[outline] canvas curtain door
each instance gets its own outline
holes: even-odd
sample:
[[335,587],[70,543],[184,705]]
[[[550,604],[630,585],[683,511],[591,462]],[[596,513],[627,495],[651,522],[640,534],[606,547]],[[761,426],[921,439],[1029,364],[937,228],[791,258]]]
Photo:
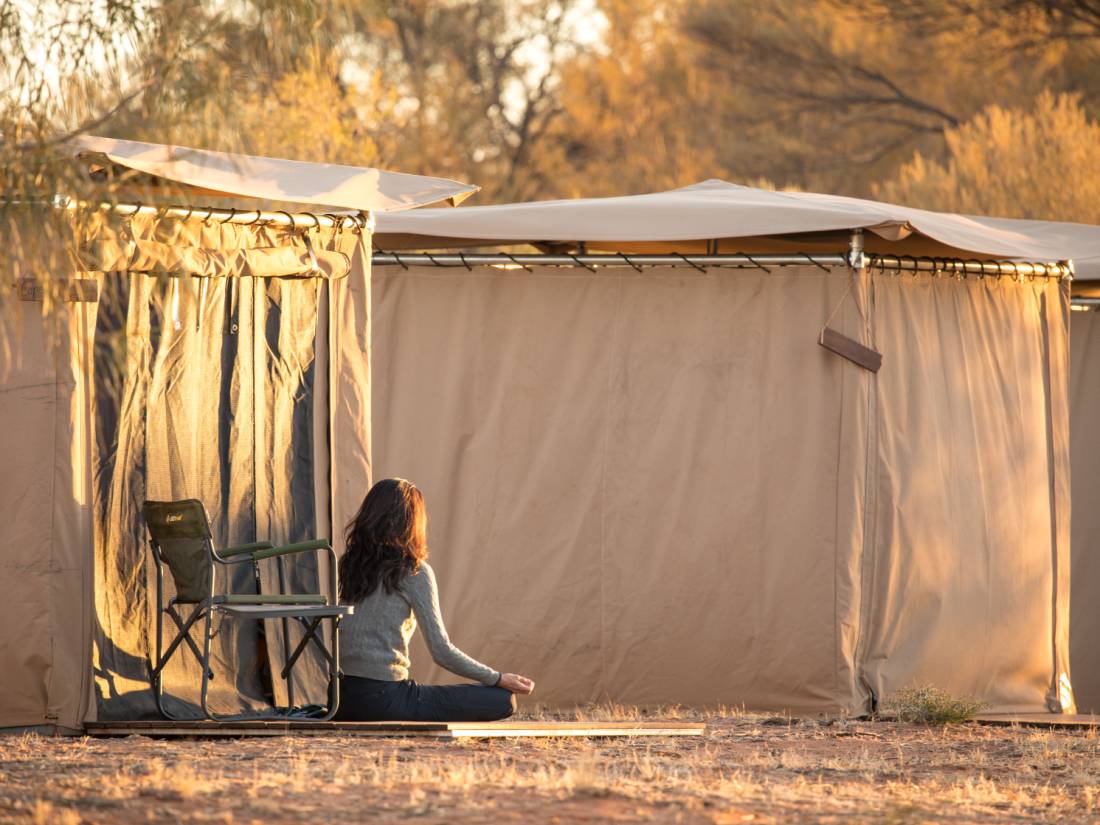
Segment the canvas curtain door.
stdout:
[[59,302],[43,315],[43,302],[19,300],[14,290],[6,290],[0,328],[0,453],[3,457],[0,489],[3,517],[0,524],[0,664],[3,692],[0,702],[0,728],[45,726],[80,729],[91,702],[90,661],[93,612],[91,587],[92,510],[90,383],[91,342],[96,313],[95,301]]
[[1091,309],[1085,312],[1074,312],[1071,317],[1070,426],[1073,501],[1072,534],[1071,655],[1075,691],[1081,712],[1100,713],[1100,627],[1100,508],[1096,507],[1100,499],[1100,314]]
[[860,653],[866,681],[880,700],[905,687],[931,684],[957,695],[975,696],[998,710],[1073,710],[1068,663],[1068,459],[1066,399],[1067,286],[1057,282],[899,275],[874,279],[875,342],[888,358],[878,376],[871,494],[873,552],[865,558],[864,642]]
[[[354,433],[345,422],[339,434],[332,425],[340,412],[329,405],[340,393],[328,380],[343,380],[342,354],[359,339],[339,333],[328,307],[344,308],[350,292],[365,293],[364,241],[357,232],[311,231],[313,250],[305,247],[300,231],[179,221],[132,221],[124,231],[106,227],[85,254],[99,261],[116,260],[118,248],[143,264],[142,271],[108,275],[97,337],[97,591],[96,678],[101,716],[128,719],[154,712],[146,668],[153,637],[153,571],[139,512],[143,499],[197,498],[205,502],[218,547],[263,538],[280,544],[331,533],[331,492],[341,477],[329,459],[337,439],[369,441],[362,421]],[[262,638],[256,623],[219,620],[214,652],[212,706],[224,712],[288,701],[279,672],[284,652],[281,622],[266,622]],[[176,712],[194,714],[200,671],[194,658],[183,648],[166,670],[166,693],[177,702]],[[295,702],[324,702],[323,679],[316,659],[304,658],[297,668]],[[315,593],[327,580],[309,553],[289,560],[287,585]],[[201,279],[172,268],[199,256],[208,261],[248,261],[246,270],[216,268]],[[294,262],[312,257],[335,263],[337,280],[301,276]],[[246,564],[235,569],[234,592],[255,592],[251,569]],[[261,589],[272,593],[277,586],[275,562],[265,562]],[[348,478],[370,470],[361,462],[336,465]],[[365,348],[352,359],[366,361]]]
[[[859,592],[857,584],[869,374],[816,345],[822,322],[839,305],[834,327],[862,339],[864,323],[855,305],[864,285],[846,297],[848,271],[825,272],[815,267],[703,274],[679,269],[506,271],[378,268],[374,272],[374,445],[377,476],[406,476],[423,489],[429,510],[429,540],[450,635],[461,648],[492,666],[534,676],[540,701],[565,703],[610,699],[630,703],[740,704],[819,711],[862,706],[853,666]],[[420,648],[412,655],[416,678],[448,680]]]

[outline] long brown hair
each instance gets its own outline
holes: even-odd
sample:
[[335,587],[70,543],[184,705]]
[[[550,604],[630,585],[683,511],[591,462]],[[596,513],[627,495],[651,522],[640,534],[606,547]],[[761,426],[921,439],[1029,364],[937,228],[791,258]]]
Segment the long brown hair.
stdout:
[[428,556],[426,507],[421,493],[412,483],[403,479],[390,478],[377,482],[367,494],[357,514],[347,527],[345,552],[339,563],[340,596],[342,603],[357,604],[376,591],[381,584],[387,594],[394,592],[406,575],[415,574]]

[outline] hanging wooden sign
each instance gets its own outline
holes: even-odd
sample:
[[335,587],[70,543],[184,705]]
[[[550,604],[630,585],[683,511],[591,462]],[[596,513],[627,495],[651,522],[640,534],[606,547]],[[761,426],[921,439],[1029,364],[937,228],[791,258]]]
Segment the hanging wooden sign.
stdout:
[[819,339],[820,345],[859,366],[873,373],[877,373],[881,366],[883,355],[878,352],[839,332],[828,327],[823,327]]

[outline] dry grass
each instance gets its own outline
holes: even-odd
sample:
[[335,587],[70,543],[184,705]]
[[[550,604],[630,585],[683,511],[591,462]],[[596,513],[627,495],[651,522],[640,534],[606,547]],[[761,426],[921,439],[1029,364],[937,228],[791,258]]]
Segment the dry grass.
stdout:
[[840,822],[1090,822],[1100,819],[1100,741],[1095,733],[956,725],[932,728],[896,722],[823,722],[723,711],[707,713],[669,707],[650,712],[604,705],[569,714],[538,712],[540,718],[580,718],[590,721],[647,718],[701,719],[708,723],[707,736],[696,738],[460,740],[370,739],[348,737],[161,741],[136,736],[117,740],[49,739],[33,736],[0,738],[0,821],[26,823],[118,823],[172,821],[221,823],[366,821],[574,823],[655,821],[695,823]]
[[903,689],[888,698],[884,705],[884,710],[901,721],[917,724],[928,724],[937,725],[967,722],[987,706],[973,697],[957,697],[931,685]]

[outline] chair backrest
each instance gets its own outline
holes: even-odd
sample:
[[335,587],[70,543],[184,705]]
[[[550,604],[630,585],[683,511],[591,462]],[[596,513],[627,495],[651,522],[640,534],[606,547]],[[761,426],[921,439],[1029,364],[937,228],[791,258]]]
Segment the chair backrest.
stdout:
[[186,603],[199,603],[210,595],[210,577],[212,573],[212,557],[211,532],[204,508],[200,501],[191,499],[171,502],[144,501],[143,511],[147,527],[156,553],[169,566],[176,590],[176,601]]

